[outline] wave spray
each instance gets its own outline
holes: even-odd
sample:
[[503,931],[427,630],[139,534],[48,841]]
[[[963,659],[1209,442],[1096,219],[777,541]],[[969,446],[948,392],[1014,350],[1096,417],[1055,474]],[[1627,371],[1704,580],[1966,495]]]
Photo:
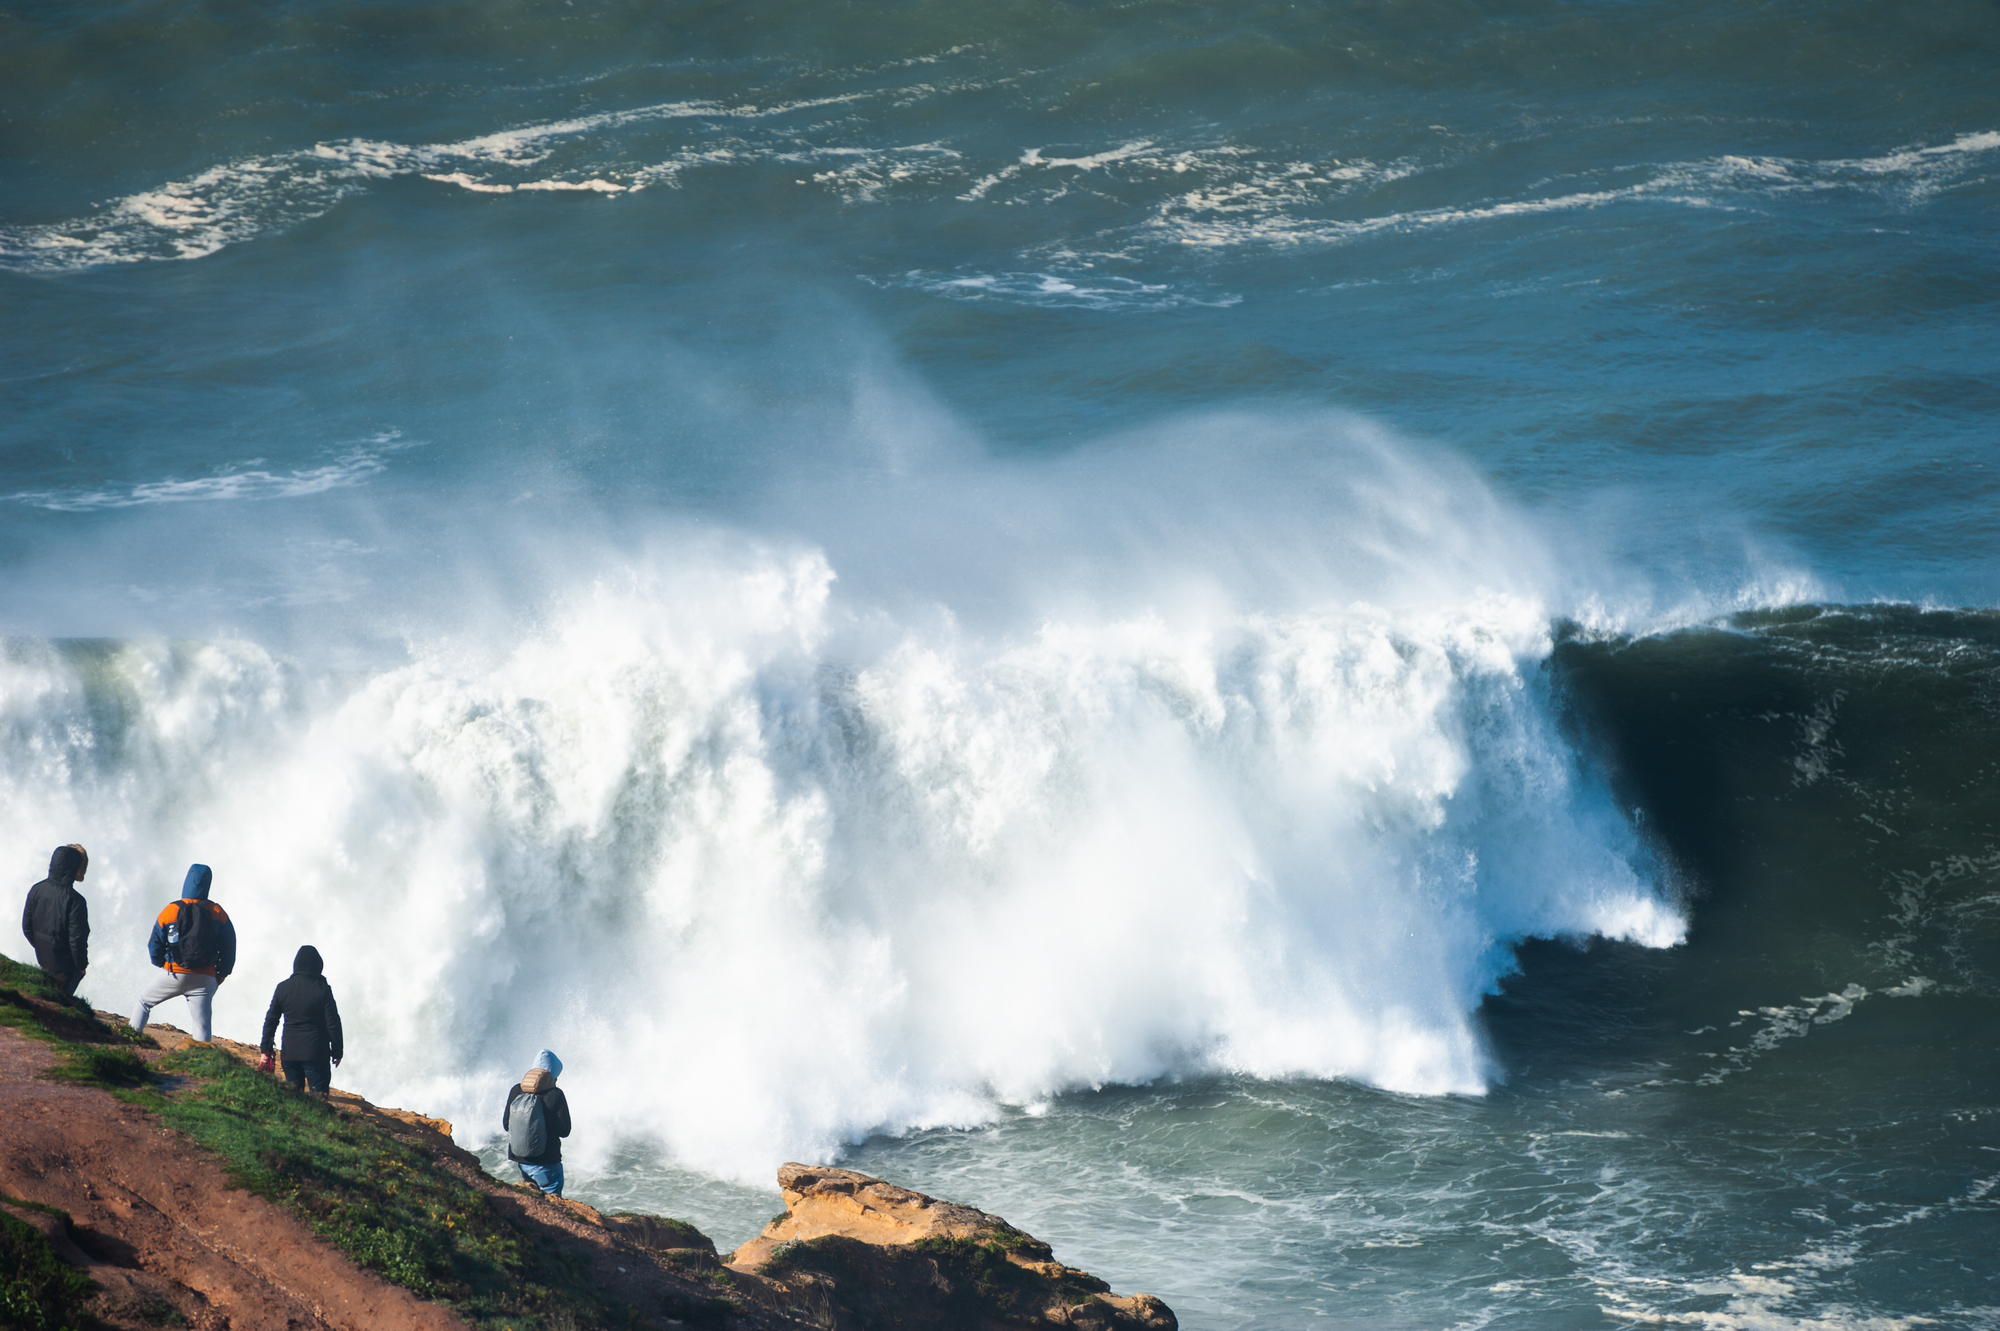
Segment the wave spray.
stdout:
[[[544,1044],[568,1062],[565,1084],[595,1124],[584,1159],[621,1137],[654,1139],[691,1168],[760,1183],[778,1159],[826,1159],[870,1133],[976,1121],[1070,1088],[1206,1071],[1349,1078],[1412,1094],[1479,1093],[1492,1078],[1473,1014],[1524,936],[1601,935],[1662,947],[1679,941],[1684,924],[1627,821],[1559,733],[1545,661],[1552,645],[1531,539],[1474,480],[1348,422],[1210,419],[1056,464],[973,464],[942,490],[922,467],[843,504],[849,526],[750,541],[666,541],[603,562],[506,635],[442,634],[393,667],[344,672],[308,668],[248,641],[9,642],[0,669],[1,837],[16,862],[59,833],[92,844],[101,1004],[139,980],[131,942],[188,857],[205,859],[242,933],[244,964],[218,1001],[218,1027],[247,1038],[293,947],[317,944],[348,1015],[351,1081],[371,1097],[450,1115],[479,1141],[499,1091]],[[1238,479],[1196,474],[1180,463],[1240,433]],[[942,491],[985,496],[979,512],[939,513]],[[969,572],[998,565],[1019,574],[1004,597]],[[990,612],[961,620],[954,588]]]

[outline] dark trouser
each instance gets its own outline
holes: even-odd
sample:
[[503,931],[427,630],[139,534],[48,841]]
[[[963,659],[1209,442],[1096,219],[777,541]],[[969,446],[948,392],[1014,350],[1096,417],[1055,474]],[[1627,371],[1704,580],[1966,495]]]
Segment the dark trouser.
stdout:
[[331,1069],[329,1057],[324,1057],[314,1060],[284,1060],[282,1065],[288,1085],[295,1090],[304,1088],[323,1095],[329,1090]]
[[82,977],[81,973],[72,971],[69,956],[59,956],[37,944],[36,953],[38,965],[55,983],[65,997],[73,996]]

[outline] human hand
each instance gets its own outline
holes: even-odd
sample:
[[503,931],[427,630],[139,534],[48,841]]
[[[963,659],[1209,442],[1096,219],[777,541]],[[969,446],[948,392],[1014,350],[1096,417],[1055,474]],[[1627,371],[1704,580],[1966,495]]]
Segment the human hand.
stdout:
[[333,1058],[331,1061],[332,1066],[336,1068],[340,1066],[342,1060],[339,1058]]

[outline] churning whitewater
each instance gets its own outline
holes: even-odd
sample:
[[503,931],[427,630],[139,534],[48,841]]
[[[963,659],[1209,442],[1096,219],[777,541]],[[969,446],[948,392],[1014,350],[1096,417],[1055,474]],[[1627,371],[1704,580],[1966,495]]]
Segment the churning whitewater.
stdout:
[[91,827],[103,933],[130,932],[179,860],[202,855],[244,935],[242,979],[218,998],[218,1022],[246,1029],[281,940],[308,936],[341,962],[355,1053],[345,1073],[374,1097],[477,1123],[524,1043],[560,1046],[596,1125],[585,1159],[626,1138],[654,1139],[691,1167],[759,1183],[784,1158],[827,1160],[872,1133],[981,1121],[1071,1089],[1209,1073],[1347,1078],[1414,1094],[1479,1093],[1495,1075],[1474,1018],[1523,938],[1600,936],[1665,947],[1683,937],[1681,910],[1621,811],[1560,734],[1548,676],[1550,612],[1535,600],[1489,591],[1410,612],[1360,602],[1278,612],[1234,607],[1063,623],[987,640],[953,626],[895,631],[867,658],[842,654],[835,571],[823,554],[763,552],[703,567],[629,567],[551,605],[530,633],[496,651],[440,640],[398,668],[344,675],[291,662],[245,641],[9,642],[4,665],[6,843],[23,847],[44,827]]

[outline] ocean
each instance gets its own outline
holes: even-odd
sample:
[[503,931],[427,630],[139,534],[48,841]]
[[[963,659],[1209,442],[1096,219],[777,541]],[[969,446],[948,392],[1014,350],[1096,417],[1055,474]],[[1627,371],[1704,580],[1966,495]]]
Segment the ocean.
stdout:
[[835,1162],[1002,1215],[1120,1290],[1159,1294],[1190,1328],[2000,1328],[2000,17],[1989,2],[1702,5],[1626,0],[909,4],[142,0],[111,7],[36,1],[0,9],[0,855],[25,890],[59,842],[89,847],[93,1002],[129,1010],[144,980],[146,923],[200,860],[242,937],[217,1028],[249,1040],[299,944],[320,948],[349,1033],[340,1085],[451,1121],[496,1166],[500,1097],[543,1046],[564,1058],[572,1196],[691,1219],[729,1248],[775,1213],[781,1161]]

